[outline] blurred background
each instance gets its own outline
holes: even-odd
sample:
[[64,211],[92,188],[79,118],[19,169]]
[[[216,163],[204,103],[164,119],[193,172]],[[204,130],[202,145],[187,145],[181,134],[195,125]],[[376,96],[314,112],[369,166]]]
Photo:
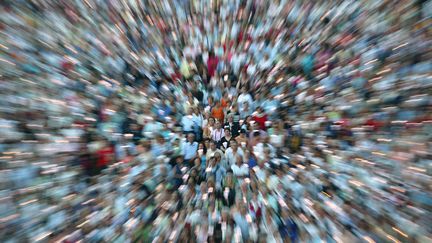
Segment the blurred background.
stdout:
[[2,0],[0,7],[0,242],[311,242],[432,242],[432,162],[432,38],[432,0],[352,0],[318,1],[284,0]]

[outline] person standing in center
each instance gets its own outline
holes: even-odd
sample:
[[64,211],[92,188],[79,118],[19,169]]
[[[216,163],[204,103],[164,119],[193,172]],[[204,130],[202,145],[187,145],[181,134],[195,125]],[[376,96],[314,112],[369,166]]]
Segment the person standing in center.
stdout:
[[224,130],[221,126],[221,122],[219,121],[217,121],[215,125],[216,125],[216,127],[212,132],[211,136],[212,140],[216,142],[218,145],[224,135]]

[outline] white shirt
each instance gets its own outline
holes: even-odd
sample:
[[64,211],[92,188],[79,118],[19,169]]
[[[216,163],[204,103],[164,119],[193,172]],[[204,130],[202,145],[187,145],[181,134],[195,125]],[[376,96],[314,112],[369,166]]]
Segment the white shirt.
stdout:
[[249,65],[247,69],[247,73],[249,76],[253,76],[256,72],[257,66],[256,68],[256,64],[253,64]]
[[255,173],[256,176],[259,181],[264,182],[266,181],[266,174],[265,169],[263,169],[257,166],[256,166],[252,169],[254,169]]
[[243,94],[240,94],[237,100],[237,102],[239,106],[239,111],[242,111],[243,109],[243,104],[244,102],[248,102],[249,103],[249,107],[252,107],[253,101],[251,95],[247,93],[245,94],[241,93]]
[[[264,159],[264,145],[263,143],[259,143],[253,147],[254,154],[256,154],[259,160],[260,159]],[[275,157],[275,149],[269,144],[268,143],[268,147],[270,150],[270,155],[272,158]]]
[[232,170],[234,175],[237,176],[247,176],[249,173],[249,166],[246,164],[244,163],[240,166],[236,165],[238,164],[233,164],[231,167]]
[[217,142],[221,140],[221,139],[224,135],[224,129],[220,128],[222,129],[216,129],[212,131],[211,136],[214,141],[218,141]]
[[237,148],[237,150],[235,154],[233,150],[230,146],[225,152],[225,155],[227,162],[228,165],[232,165],[236,163],[236,159],[237,155],[242,156],[240,157],[244,158],[244,153],[242,149],[241,148]]

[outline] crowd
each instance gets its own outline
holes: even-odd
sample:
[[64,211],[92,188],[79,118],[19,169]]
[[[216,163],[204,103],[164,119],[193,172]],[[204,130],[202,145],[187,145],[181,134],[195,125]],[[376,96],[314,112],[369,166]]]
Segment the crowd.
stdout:
[[51,1],[38,0],[26,1],[17,0],[0,2],[0,238],[2,242],[339,242],[432,242],[432,162],[432,76],[431,1],[402,0],[398,1],[350,0],[338,1],[264,0],[172,0],[150,1],[117,0]]

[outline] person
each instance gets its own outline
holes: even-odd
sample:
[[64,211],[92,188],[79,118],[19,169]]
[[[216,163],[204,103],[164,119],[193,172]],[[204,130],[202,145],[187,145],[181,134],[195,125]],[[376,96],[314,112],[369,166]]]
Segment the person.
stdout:
[[212,131],[211,138],[214,141],[218,144],[218,147],[220,147],[220,142],[225,133],[224,134],[224,130],[221,126],[221,122],[220,121],[216,121],[215,125],[215,129]]
[[284,125],[282,121],[277,121],[272,124],[272,128],[269,129],[270,143],[275,147],[278,149],[281,149],[285,144],[285,130],[283,127]]
[[228,165],[230,166],[236,163],[237,156],[241,156],[243,159],[244,155],[244,151],[240,148],[239,147],[237,141],[233,140],[231,140],[230,147],[226,149],[225,153],[225,157]]
[[203,127],[203,137],[204,139],[208,138],[212,138],[212,133],[215,128],[215,119],[212,117],[210,117],[206,120],[208,120],[207,125]]
[[198,88],[198,84],[197,86],[196,82],[192,82],[191,84],[192,88],[191,87],[191,92],[194,98],[195,97],[201,105],[202,101],[203,102],[204,95],[202,91],[199,89]]
[[246,135],[246,131],[245,129],[241,129],[238,131],[239,135],[234,139],[237,141],[238,145],[242,147],[243,148],[247,146],[248,137],[247,139]]
[[253,112],[252,113],[252,109],[250,103],[246,101],[245,102],[244,100],[243,105],[240,109],[239,116],[240,114],[240,119],[246,120],[247,118],[247,117],[251,116]]
[[204,167],[206,163],[206,160],[207,148],[204,142],[200,142],[202,143],[199,143],[197,153],[198,158],[200,158],[201,163],[202,167]]
[[192,116],[194,135],[195,133],[195,138],[197,141],[201,141],[202,140],[203,128],[202,130],[203,124],[203,118],[200,112],[199,111],[198,107],[192,107],[193,114]]
[[242,86],[240,95],[237,98],[237,103],[239,106],[238,108],[240,112],[245,111],[244,107],[246,104],[247,102],[247,107],[252,107],[253,101],[252,96],[247,92],[247,88],[244,84],[244,86]]
[[100,173],[103,169],[107,168],[108,165],[112,163],[114,156],[114,150],[112,146],[111,147],[107,140],[102,140],[101,143],[100,149],[98,149],[96,153],[97,155],[97,164],[96,169],[97,167],[97,173]]
[[223,154],[221,150],[217,148],[217,142],[216,142],[212,140],[211,142],[210,140],[210,145],[208,150],[207,148],[206,158],[207,162],[211,157],[213,157],[216,152]]
[[207,62],[207,72],[209,76],[209,78],[212,78],[215,74],[215,72],[217,68],[219,62],[219,58],[217,57],[213,51],[210,51]]
[[194,131],[194,124],[195,126],[194,120],[193,111],[191,108],[187,110],[187,115],[183,116],[181,120],[181,124],[183,129],[183,133],[186,134],[193,133]]
[[229,128],[227,127],[225,127],[224,130],[224,135],[221,139],[219,143],[219,148],[223,151],[225,151],[230,145],[230,143],[232,139],[231,133]]
[[230,113],[227,117],[227,122],[225,123],[225,127],[228,127],[232,136],[235,138],[236,137],[240,134],[239,133],[240,126],[238,122],[234,122],[234,114]]
[[214,178],[214,182],[216,186],[215,190],[216,189],[220,189],[222,185],[223,178],[224,178],[226,174],[226,170],[224,166],[222,165],[221,164],[221,158],[222,154],[218,152],[216,152],[213,157],[212,156],[209,160],[208,166],[206,170],[206,178],[209,179],[210,177]]
[[151,146],[151,152],[153,157],[155,158],[162,155],[166,155],[171,152],[165,139],[161,134],[157,134],[155,139]]
[[225,179],[224,177],[223,185],[223,189],[224,189],[221,196],[223,205],[230,207],[233,205],[234,205],[236,196],[236,189],[237,179],[234,177],[233,172],[230,168],[227,172]]
[[224,108],[222,106],[220,101],[216,101],[215,104],[215,105],[211,110],[211,114],[213,118],[221,123],[224,123]]
[[178,189],[176,188],[180,187],[183,182],[183,174],[181,168],[183,164],[183,156],[179,156],[175,159],[176,163],[175,166],[173,168],[173,180],[172,178],[173,189]]
[[252,118],[258,125],[259,129],[264,130],[265,132],[266,128],[266,123],[268,120],[267,114],[265,113],[263,108],[262,107],[258,107],[257,112],[255,114],[254,113]]
[[187,136],[187,141],[184,142],[182,148],[182,153],[184,157],[184,161],[185,163],[190,165],[192,164],[192,160],[196,158],[197,156],[198,146],[198,142],[195,141],[195,136],[193,133],[189,133]]
[[248,176],[249,174],[249,168],[247,164],[245,163],[243,163],[243,157],[239,155],[238,155],[236,156],[235,157],[235,163],[231,165],[231,169],[232,169],[234,175],[238,178],[244,178]]

